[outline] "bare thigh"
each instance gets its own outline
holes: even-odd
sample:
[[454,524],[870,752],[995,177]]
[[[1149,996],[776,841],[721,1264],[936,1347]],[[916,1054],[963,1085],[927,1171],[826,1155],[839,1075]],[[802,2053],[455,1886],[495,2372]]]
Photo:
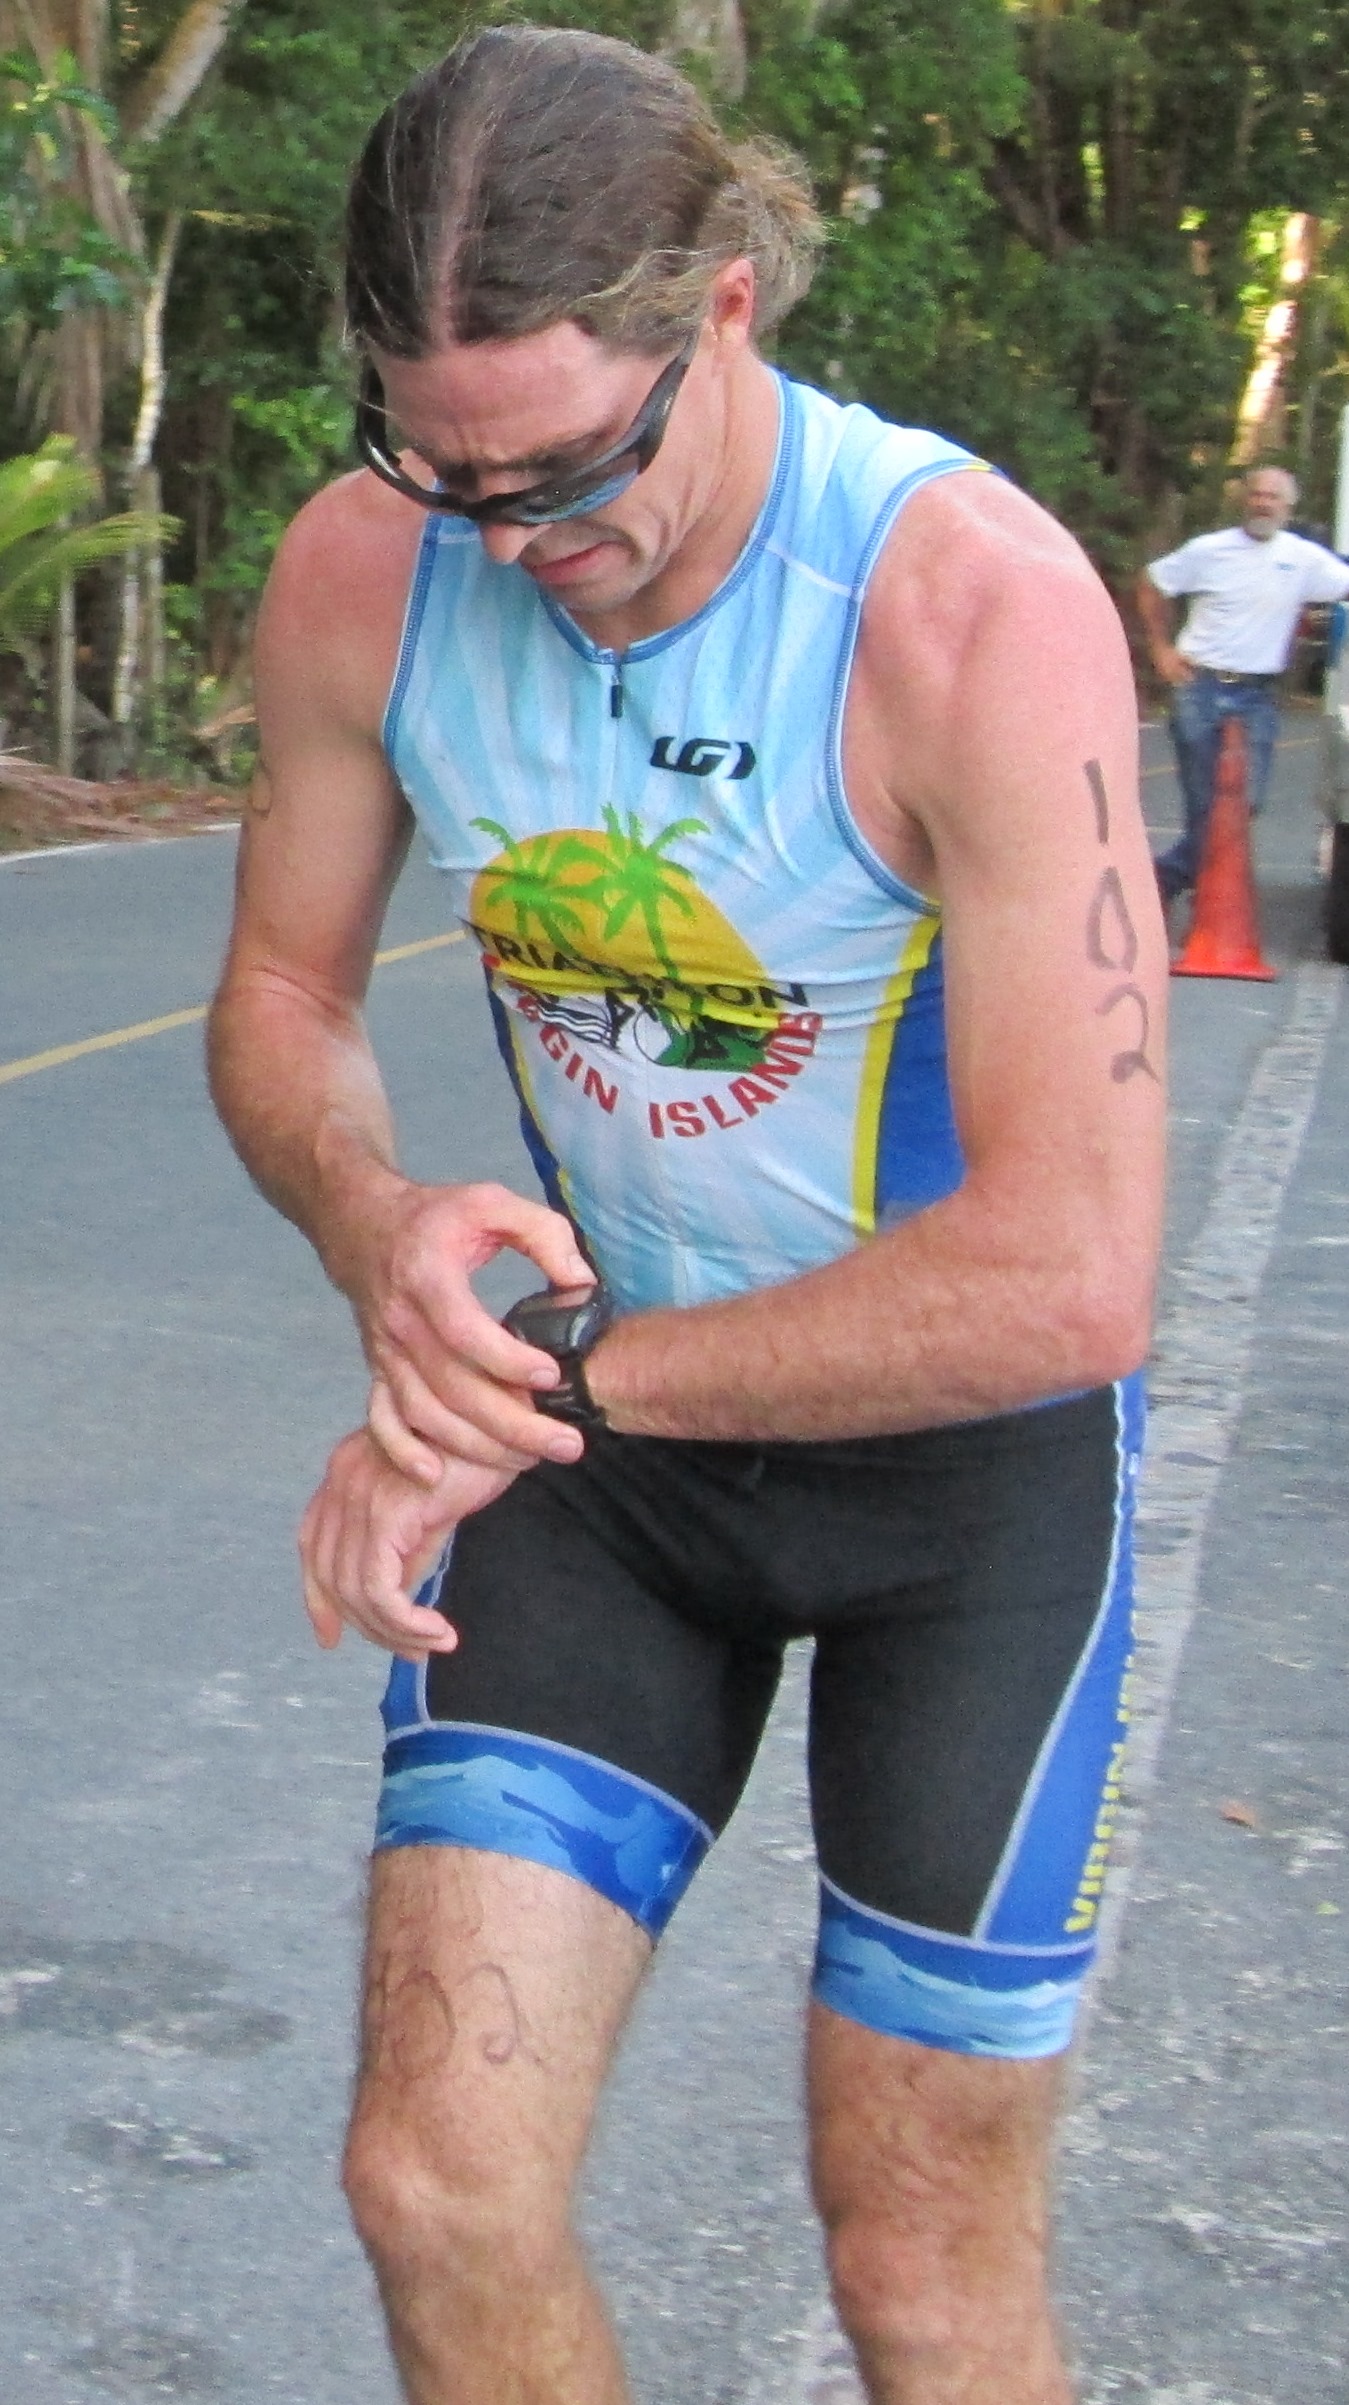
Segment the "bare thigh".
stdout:
[[998,2405],[1066,2405],[1068,2394],[1047,2293],[1048,2179],[1063,2059],[1017,2060],[975,2057],[878,2034],[817,2005],[810,2016],[810,2085],[814,2187],[825,2229],[836,2302],[876,2399],[998,2401]]
[[862,2203],[887,2218],[920,2224],[947,2208],[1040,2226],[1064,2057],[1025,2061],[979,2057],[885,2036],[818,2005],[812,2009],[809,2039],[809,2081],[813,2159],[823,2212]]
[[557,2202],[568,2192],[584,2151],[608,2063],[649,1959],[651,1942],[625,1913],[567,1875],[534,1863],[465,1848],[419,1847],[381,1852],[372,1867],[360,2058],[351,2143],[359,2151],[364,2131],[376,2138],[386,2160],[479,2204],[493,2194],[504,2207],[512,2191]]

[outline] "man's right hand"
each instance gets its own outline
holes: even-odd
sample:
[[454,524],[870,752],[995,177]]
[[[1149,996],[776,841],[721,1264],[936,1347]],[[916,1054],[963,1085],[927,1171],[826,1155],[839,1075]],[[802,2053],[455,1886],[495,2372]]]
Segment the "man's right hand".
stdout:
[[399,1179],[363,1229],[356,1269],[345,1279],[376,1381],[370,1424],[394,1467],[430,1486],[439,1478],[445,1455],[511,1475],[539,1460],[574,1462],[584,1449],[579,1432],[536,1411],[531,1395],[558,1384],[558,1367],[551,1357],[507,1333],[474,1294],[470,1278],[504,1248],[530,1259],[552,1286],[591,1285],[595,1275],[578,1250],[574,1229],[562,1215],[493,1183],[434,1188]]
[[1169,645],[1154,654],[1154,664],[1158,674],[1167,685],[1173,689],[1183,687],[1193,681],[1196,672],[1193,663],[1174,646]]

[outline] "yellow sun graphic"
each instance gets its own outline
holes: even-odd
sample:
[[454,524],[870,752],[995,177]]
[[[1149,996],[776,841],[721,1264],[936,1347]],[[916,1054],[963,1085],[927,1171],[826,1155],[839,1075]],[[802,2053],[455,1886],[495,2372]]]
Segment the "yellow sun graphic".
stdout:
[[479,872],[472,890],[469,915],[489,949],[500,943],[500,968],[509,979],[544,992],[602,991],[617,984],[658,994],[661,1013],[682,1024],[708,1014],[750,1028],[772,1030],[788,1001],[743,939],[682,865],[666,856],[670,844],[707,831],[698,819],[676,820],[648,839],[635,817],[606,808],[604,832],[568,829],[517,839],[495,821],[474,820],[503,847]]

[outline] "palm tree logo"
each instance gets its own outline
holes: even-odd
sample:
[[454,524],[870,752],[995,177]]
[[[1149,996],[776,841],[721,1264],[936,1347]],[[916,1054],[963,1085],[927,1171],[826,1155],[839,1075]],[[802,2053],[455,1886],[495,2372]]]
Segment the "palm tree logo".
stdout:
[[626,827],[613,807],[606,805],[602,811],[608,839],[602,848],[603,868],[589,892],[604,915],[602,938],[608,943],[618,936],[635,910],[640,916],[653,951],[665,976],[674,984],[681,982],[666,940],[661,914],[667,907],[679,912],[687,922],[697,915],[689,872],[663,857],[671,843],[709,831],[705,823],[692,817],[671,822],[648,842],[643,836],[635,813],[628,812]]
[[680,818],[646,835],[635,813],[605,805],[600,829],[567,828],[514,838],[502,823],[484,816],[471,822],[501,847],[477,874],[470,908],[473,923],[487,953],[498,939],[506,952],[498,966],[509,981],[532,990],[546,1017],[608,1049],[633,1048],[662,1067],[707,1066],[726,1070],[755,1064],[778,1022],[779,1007],[763,966],[687,869],[667,855],[676,843],[711,831],[700,818]]
[[616,808],[604,806],[604,837],[575,830],[518,840],[499,822],[481,816],[470,822],[501,845],[500,855],[485,868],[484,905],[494,919],[509,912],[516,935],[523,940],[538,931],[563,953],[584,946],[597,918],[599,946],[612,944],[636,912],[661,972],[674,985],[681,981],[666,938],[663,914],[675,910],[688,922],[697,916],[697,887],[687,871],[664,856],[675,841],[708,831],[705,822],[692,818],[674,820],[648,841],[632,811],[623,822]]
[[565,885],[561,882],[570,868],[603,869],[605,852],[582,833],[567,831],[555,837],[528,837],[518,842],[499,821],[477,816],[470,824],[495,838],[504,854],[484,869],[486,905],[493,915],[510,911],[516,934],[523,940],[538,929],[559,951],[573,950],[586,933],[584,916],[574,907],[574,899],[590,899],[595,883]]

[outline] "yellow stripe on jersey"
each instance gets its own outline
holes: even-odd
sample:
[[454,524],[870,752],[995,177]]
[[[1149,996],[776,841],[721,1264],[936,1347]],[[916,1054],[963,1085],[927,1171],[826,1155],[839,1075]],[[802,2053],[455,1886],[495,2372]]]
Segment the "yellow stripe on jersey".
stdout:
[[899,966],[886,988],[882,1005],[867,1037],[858,1092],[853,1159],[853,1215],[858,1235],[867,1237],[875,1232],[875,1205],[880,1127],[887,1074],[899,1026],[916,980],[925,967],[940,931],[940,920],[926,915],[916,921],[909,934]]

